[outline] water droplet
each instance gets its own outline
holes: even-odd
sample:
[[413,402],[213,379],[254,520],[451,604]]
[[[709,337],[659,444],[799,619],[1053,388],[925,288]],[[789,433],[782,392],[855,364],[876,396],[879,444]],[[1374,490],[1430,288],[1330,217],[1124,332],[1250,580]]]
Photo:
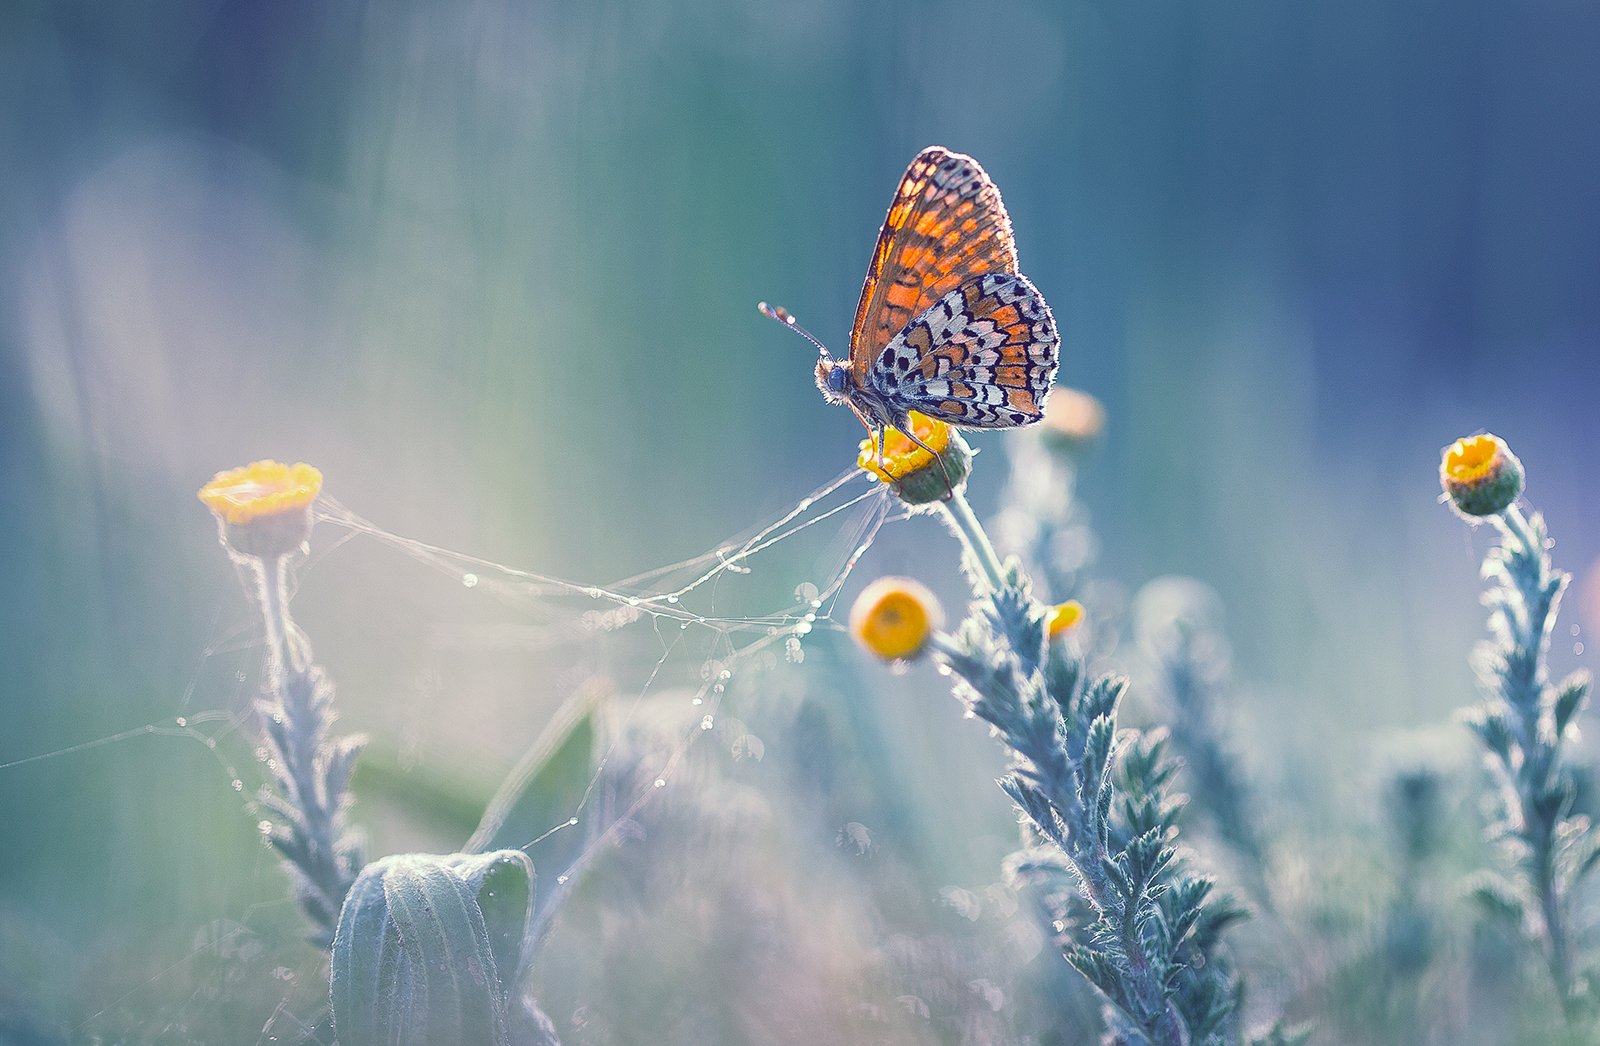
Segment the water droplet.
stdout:
[[664,787],[666,783],[664,779],[658,777],[653,783],[654,787],[659,789]]
[[795,590],[795,597],[800,603],[813,604],[819,594],[819,590],[816,585],[808,581],[798,585]]
[[479,577],[474,573],[468,572],[463,574],[462,579],[462,584],[467,588],[475,588],[479,583]]
[[668,604],[677,604],[679,601],[679,596],[674,593],[670,593],[665,597]]
[[242,780],[235,778],[231,781],[231,787],[237,792],[242,792],[243,784]]
[[1581,642],[1575,642],[1573,646],[1573,651],[1574,655],[1582,655],[1586,646]]
[[260,820],[257,826],[258,831],[264,836],[270,835],[272,828],[271,822],[267,820]]
[[725,686],[721,683],[717,683],[712,688],[713,693],[718,694],[722,694],[725,690]]
[[641,602],[638,597],[630,596],[626,599],[627,605],[637,607]]
[[798,505],[799,510],[803,511],[809,509],[813,503],[813,498],[808,497],[801,500]]
[[154,724],[146,724],[143,728],[144,732],[148,734],[154,732],[156,728]]
[[691,704],[694,706],[699,706],[703,704],[703,697],[697,696],[692,699]]
[[242,670],[237,670],[234,675],[236,682],[241,684],[246,681],[246,673]]
[[712,715],[705,715],[700,724],[700,728],[704,731],[708,731],[714,728],[714,720]]
[[585,593],[591,598],[599,598],[602,594],[600,589],[596,587],[590,587],[585,590]]
[[1581,631],[1581,626],[1575,623],[1570,626],[1570,634],[1574,637],[1580,636]]
[[557,884],[564,885],[568,880],[568,875],[562,874],[557,877]]
[[690,622],[686,620],[680,623],[680,630],[687,630],[690,626]]
[[181,728],[187,727],[187,719],[182,716],[178,716],[175,721],[177,726]]
[[263,746],[258,746],[254,751],[254,756],[257,762],[267,762],[269,758],[268,750]]
[[811,632],[813,627],[811,623],[803,619],[793,627],[793,631],[794,635],[803,637]]
[[215,749],[216,745],[216,739],[207,737],[205,742],[207,747],[211,749]]
[[805,656],[805,650],[799,638],[791,635],[785,642],[785,657],[789,662],[797,664],[803,663]]
[[274,712],[271,717],[273,722],[280,725],[284,723],[284,716],[282,712]]
[[567,826],[576,826],[579,822],[579,818],[573,815],[567,822]]
[[731,670],[724,668],[721,672],[719,678],[723,680],[727,680],[731,678],[732,674]]
[[810,601],[810,606],[814,609],[819,609],[822,605],[822,600],[819,598]]

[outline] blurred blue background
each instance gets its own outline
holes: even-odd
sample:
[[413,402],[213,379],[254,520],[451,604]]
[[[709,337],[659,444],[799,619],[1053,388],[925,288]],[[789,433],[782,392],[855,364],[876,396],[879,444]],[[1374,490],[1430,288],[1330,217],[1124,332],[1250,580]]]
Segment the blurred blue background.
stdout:
[[[1004,191],[1025,270],[1051,302],[1065,335],[1061,380],[1101,398],[1111,420],[1081,487],[1103,542],[1099,571],[1131,586],[1171,571],[1201,576],[1224,596],[1256,772],[1294,796],[1320,796],[1326,819],[1360,821],[1373,761],[1397,728],[1452,735],[1449,712],[1475,694],[1465,655],[1483,629],[1475,566],[1485,542],[1436,504],[1438,448],[1485,427],[1511,442],[1577,583],[1555,644],[1557,668],[1583,663],[1566,626],[1600,627],[1600,508],[1595,491],[1600,395],[1600,8],[1573,2],[1110,3],[647,3],[61,2],[11,1],[0,13],[0,636],[0,764],[202,709],[242,710],[255,626],[194,490],[215,471],[264,456],[317,463],[338,500],[388,530],[563,577],[599,582],[695,554],[802,497],[852,459],[859,426],[815,394],[809,349],[756,314],[757,299],[780,302],[842,352],[868,254],[896,180],[917,149],[936,142],[977,156]],[[0,769],[0,910],[12,993],[57,951],[87,965],[162,926],[154,967],[182,959],[194,926],[282,893],[215,755],[184,738],[143,737]],[[343,688],[347,723],[448,766],[467,759],[490,788],[549,707],[485,683],[441,725],[439,696],[478,668],[464,655],[445,674],[417,637],[472,621],[417,563],[357,540],[307,570],[298,611]],[[917,549],[949,549],[934,526],[916,522],[887,533],[884,566],[924,574]],[[999,470],[980,471],[975,497],[991,507]],[[51,1011],[78,1020],[97,1005],[78,997]]]

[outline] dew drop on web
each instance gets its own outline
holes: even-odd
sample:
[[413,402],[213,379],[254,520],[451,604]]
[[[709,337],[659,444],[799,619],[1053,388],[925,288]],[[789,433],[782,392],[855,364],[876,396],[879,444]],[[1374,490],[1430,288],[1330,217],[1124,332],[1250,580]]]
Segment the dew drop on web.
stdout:
[[817,605],[819,590],[814,583],[807,581],[798,585],[795,590],[795,597],[798,602],[810,605]]
[[795,636],[790,636],[785,642],[785,656],[788,661],[795,664],[803,663],[805,656],[805,651],[800,639]]
[[709,715],[704,716],[700,724],[700,729],[703,731],[711,731],[714,727],[714,717],[708,714]]
[[465,588],[475,588],[479,583],[479,577],[475,573],[467,572],[462,575],[462,583]]

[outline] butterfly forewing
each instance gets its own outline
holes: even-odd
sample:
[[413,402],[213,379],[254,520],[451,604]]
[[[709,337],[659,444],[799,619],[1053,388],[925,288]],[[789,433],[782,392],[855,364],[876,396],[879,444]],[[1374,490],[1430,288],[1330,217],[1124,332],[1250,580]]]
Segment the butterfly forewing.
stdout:
[[1027,424],[1040,418],[1059,362],[1059,336],[1049,307],[1026,277],[1013,273],[991,273],[969,279],[916,316],[893,337],[868,372],[869,387],[898,414],[910,409],[965,428],[1003,428]]
[[859,384],[894,336],[913,319],[973,277],[989,272],[1014,273],[1019,267],[1010,222],[995,184],[973,158],[932,146],[915,157],[899,184],[876,245],[858,306],[850,342],[850,369]]

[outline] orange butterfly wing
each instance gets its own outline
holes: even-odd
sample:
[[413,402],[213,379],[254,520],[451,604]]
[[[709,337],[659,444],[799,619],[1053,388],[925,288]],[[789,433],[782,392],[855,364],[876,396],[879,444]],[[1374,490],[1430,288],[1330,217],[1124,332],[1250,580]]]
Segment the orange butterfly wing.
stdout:
[[1018,263],[1011,225],[997,188],[975,159],[937,146],[924,149],[911,163],[900,182],[879,237],[860,298],[850,341],[850,368],[858,386],[891,339],[915,316],[973,277],[990,272],[1017,273]]

